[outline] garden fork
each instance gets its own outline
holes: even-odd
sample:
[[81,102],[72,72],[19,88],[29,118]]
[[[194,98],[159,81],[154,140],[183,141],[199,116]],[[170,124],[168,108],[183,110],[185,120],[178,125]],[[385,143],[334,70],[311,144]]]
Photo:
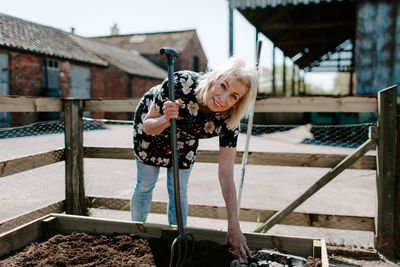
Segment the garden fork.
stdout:
[[[176,121],[175,119],[171,119],[170,129],[171,135],[172,161],[174,177],[174,188],[175,206],[178,229],[178,235],[172,243],[171,250],[170,267],[174,266],[179,267],[188,262],[193,254],[194,248],[194,238],[192,234],[184,232],[180,199],[179,172],[179,163],[177,145],[177,138]],[[175,57],[177,57],[179,53],[175,50],[171,48],[160,48],[160,54],[166,56],[167,61],[168,79],[169,97],[170,101],[175,102],[174,87],[174,78],[173,76],[174,70],[173,66]],[[176,260],[174,260],[176,249],[177,251],[177,255]]]

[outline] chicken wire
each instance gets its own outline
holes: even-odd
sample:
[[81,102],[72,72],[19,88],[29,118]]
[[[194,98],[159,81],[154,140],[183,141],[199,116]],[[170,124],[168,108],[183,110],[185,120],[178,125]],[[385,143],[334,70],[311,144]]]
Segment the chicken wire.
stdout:
[[[368,141],[369,127],[375,125],[374,123],[364,123],[360,124],[332,125],[306,125],[310,132],[308,136],[301,141],[302,144],[324,145],[327,146],[338,147],[357,148],[367,140]],[[252,135],[261,135],[279,132],[287,132],[301,126],[297,125],[253,125],[252,130]],[[240,131],[243,133],[247,133],[247,124],[241,124]]]
[[[65,199],[65,173],[64,150],[65,146],[64,133],[64,121],[60,120],[53,120],[51,121],[44,121],[16,127],[0,128],[0,208],[0,224],[4,222],[22,215],[29,213],[33,216],[37,216],[32,212]],[[92,125],[92,122],[84,120],[84,130],[101,129],[102,125]],[[15,223],[19,223],[18,219]]]
[[[253,125],[252,136],[250,140],[250,151],[316,153],[350,154],[368,138],[368,127],[374,124],[340,125],[306,125]],[[309,186],[330,169],[323,168],[311,168],[256,165],[248,165],[243,190],[243,208],[273,210],[279,210],[303,192]],[[375,211],[369,207],[375,206],[376,189],[375,184],[375,171],[359,170],[346,170],[297,209],[300,212],[369,216],[375,216]],[[17,207],[5,214],[9,218],[21,213],[26,213],[28,208],[34,209],[42,207],[46,203],[50,204],[65,198],[65,166],[63,161],[58,163],[1,178],[1,207]],[[48,121],[20,127],[0,129],[1,161],[64,148],[64,121]],[[84,158],[85,192],[87,196],[130,199],[136,180],[136,166],[134,160],[98,159]],[[89,118],[83,118],[84,134],[84,147],[133,147],[133,121],[98,120]],[[194,166],[189,184],[189,204],[225,206],[219,189],[217,167],[215,163],[203,163],[197,162]],[[166,173],[162,167],[153,195],[153,201],[166,202],[168,198],[166,192]],[[200,150],[218,150],[218,138],[200,140]],[[247,124],[241,124],[237,150],[243,151],[246,138]],[[235,180],[239,177],[241,165],[235,164]],[[6,193],[11,189],[12,195]],[[15,198],[19,204],[15,205]],[[26,205],[27,198],[30,204]],[[371,155],[376,151],[370,151]]]

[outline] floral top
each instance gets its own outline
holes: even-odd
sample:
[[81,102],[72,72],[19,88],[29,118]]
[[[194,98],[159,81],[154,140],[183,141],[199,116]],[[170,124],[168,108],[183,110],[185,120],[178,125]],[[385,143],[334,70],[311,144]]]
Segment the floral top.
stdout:
[[[179,71],[174,74],[175,99],[179,102],[179,116],[176,121],[177,129],[177,139],[179,163],[179,168],[184,169],[190,168],[193,166],[200,138],[210,138],[215,136],[219,136],[219,143],[220,147],[235,148],[237,143],[238,129],[230,130],[224,120],[220,113],[205,114],[199,109],[199,105],[194,91],[202,74],[189,71]],[[142,98],[135,112],[133,137],[134,139],[134,150],[136,158],[144,164],[172,168],[172,154],[170,136],[170,127],[166,128],[163,132],[157,135],[148,135],[143,132],[143,120],[152,104],[159,113],[163,114],[162,106],[165,101],[169,100],[168,95],[168,83],[166,78],[163,83],[150,89]]]

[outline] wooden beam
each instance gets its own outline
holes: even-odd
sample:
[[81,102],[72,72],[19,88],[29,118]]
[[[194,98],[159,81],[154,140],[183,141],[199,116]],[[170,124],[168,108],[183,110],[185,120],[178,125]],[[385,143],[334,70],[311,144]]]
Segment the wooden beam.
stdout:
[[128,159],[133,160],[135,159],[134,154],[133,148],[123,148],[111,147],[84,147],[84,157],[87,158],[98,158],[119,159]]
[[0,177],[2,177],[33,169],[62,161],[65,159],[65,154],[64,156],[65,150],[63,149],[59,149],[53,151],[41,153],[24,157],[3,161],[0,162]]
[[266,232],[275,225],[279,223],[288,215],[295,209],[315,193],[346,169],[352,164],[359,158],[375,146],[375,140],[369,139],[353,153],[344,159],[332,169],[328,172],[316,182],[300,196],[286,207],[275,214],[264,223],[255,230],[258,232]]
[[[0,222],[0,233],[3,233],[10,230],[35,220],[46,215],[50,213],[61,213],[65,211],[64,207],[65,201],[60,201],[44,207],[43,207],[31,212],[22,215],[14,218],[8,219],[6,221]],[[0,249],[1,251],[1,247],[0,245]]]
[[60,98],[46,97],[39,97],[17,96],[0,96],[0,112],[63,112],[63,107],[62,102]]
[[[316,227],[339,229],[367,231],[374,231],[374,217],[351,216],[347,216],[324,214],[316,214],[293,212],[280,222],[281,224],[297,226]],[[226,214],[226,207],[189,204],[188,211],[188,216],[216,219],[227,219]],[[108,209],[130,211],[130,200],[124,199],[97,197],[89,197],[90,205],[93,208],[104,208]],[[251,209],[241,208],[239,213],[241,221],[255,222],[264,221],[273,216],[276,211],[272,210]],[[167,202],[159,202],[153,201],[150,213],[166,214],[167,206]]]
[[66,160],[65,168],[66,190],[66,212],[69,214],[85,215],[87,211],[87,204],[85,198],[84,183],[83,160],[83,132],[82,109],[82,102],[78,99],[65,99],[64,105],[65,119],[65,162]]
[[[248,157],[248,164],[257,165],[287,166],[308,167],[319,167],[332,168],[338,163],[346,157],[346,155],[334,154],[318,154],[296,153],[261,152],[249,152]],[[119,148],[97,147],[84,147],[84,157],[89,158],[129,159],[134,159],[134,155],[133,148]],[[375,156],[363,156],[348,168],[353,169],[359,169],[376,170],[376,163]],[[196,156],[196,162],[209,163],[218,163],[218,156],[219,152],[215,150],[199,150]],[[243,156],[243,151],[237,151],[235,161],[236,164],[240,164]]]
[[257,99],[254,112],[377,112],[377,101],[375,97],[299,97],[286,97],[284,98],[276,97]]
[[[60,214],[52,214],[57,220],[57,225],[60,234],[69,234],[73,232],[102,233],[102,234],[125,233],[135,234],[144,237],[150,237],[159,238],[163,236],[166,231],[176,231],[176,227],[160,224],[142,223],[126,221],[95,218],[80,216],[76,216]],[[271,249],[276,248],[287,253],[304,257],[312,256],[314,239],[309,238],[285,236],[272,236],[263,234],[251,233],[244,233],[248,245],[250,249],[265,248]],[[227,232],[223,230],[217,230],[192,227],[186,227],[185,231],[189,232],[195,236],[196,241],[205,240],[216,242],[220,244],[226,244],[225,241]],[[322,267],[328,267],[328,265],[322,265]]]
[[396,129],[396,116],[397,94],[397,86],[393,86],[378,92],[378,130],[379,140],[377,143],[377,203],[376,246],[379,251],[390,256],[394,256],[395,252],[395,229],[396,195]]
[[395,245],[395,252],[396,252],[395,256],[396,258],[400,258],[400,114],[397,114],[397,141],[396,162],[396,200],[395,227],[394,232],[395,236],[395,240],[398,240]]
[[[329,22],[306,24],[296,23],[295,25],[298,30],[310,30],[319,29],[334,28],[349,27],[353,27],[354,25],[354,21],[329,21]],[[282,22],[280,23],[274,23],[264,24],[260,25],[260,29],[263,30],[267,31],[271,31],[278,30],[276,31],[285,30],[291,30],[293,27],[293,23],[288,23]]]
[[[254,112],[345,112],[377,112],[377,101],[375,97],[283,97],[270,97],[256,100]],[[0,112],[63,112],[62,100],[57,98],[32,97],[10,96],[0,96]],[[98,111],[109,112],[134,112],[140,99],[105,99],[101,100],[91,99],[89,100],[84,100],[83,111],[94,112]]]
[[92,112],[102,111],[105,112],[134,112],[140,100],[140,99],[136,98],[138,99],[95,99],[83,100],[83,111]]

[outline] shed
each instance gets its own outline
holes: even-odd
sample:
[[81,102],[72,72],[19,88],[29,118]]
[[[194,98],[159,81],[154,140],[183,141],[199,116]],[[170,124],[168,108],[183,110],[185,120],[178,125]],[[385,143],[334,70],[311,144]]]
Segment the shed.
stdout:
[[[400,5],[398,1],[386,0],[381,1],[367,0],[362,1],[344,0],[228,0],[230,11],[235,9],[243,15],[256,29],[260,33],[264,35],[283,51],[284,55],[292,59],[295,64],[305,71],[337,71],[356,72],[356,95],[376,95],[377,91],[388,86],[400,83],[400,40]],[[346,52],[346,58],[335,56],[342,51]]]

